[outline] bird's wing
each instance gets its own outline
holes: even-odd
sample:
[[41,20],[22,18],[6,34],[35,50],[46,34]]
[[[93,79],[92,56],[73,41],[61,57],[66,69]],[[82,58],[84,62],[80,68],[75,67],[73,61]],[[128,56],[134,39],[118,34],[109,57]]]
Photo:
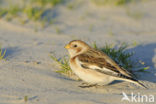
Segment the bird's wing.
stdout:
[[144,88],[148,88],[145,86],[137,80],[138,79],[133,78],[132,74],[124,69],[119,67],[115,62],[106,55],[104,53],[95,51],[96,52],[88,52],[78,55],[77,58],[79,61],[78,61],[82,68],[83,67],[85,69],[95,70],[100,73],[101,73],[115,77],[124,79],[125,81],[125,79],[130,82],[134,83]]
[[123,75],[131,78],[132,77],[131,73],[122,68],[121,68],[110,58],[106,55],[100,52],[98,54],[96,50],[95,52],[87,52],[83,54],[81,54],[77,56],[79,61],[80,61],[80,63],[83,68],[87,68],[96,70],[103,73],[118,76],[118,75],[121,76]]

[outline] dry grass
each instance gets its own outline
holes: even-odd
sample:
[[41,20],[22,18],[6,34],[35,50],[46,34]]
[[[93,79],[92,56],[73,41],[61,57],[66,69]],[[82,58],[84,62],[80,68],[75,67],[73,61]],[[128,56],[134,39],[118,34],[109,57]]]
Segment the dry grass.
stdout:
[[[21,23],[24,24],[30,21],[37,22],[41,23],[41,25],[50,23],[52,20],[52,18],[49,19],[45,14],[47,11],[47,10],[52,9],[57,5],[63,2],[63,0],[30,0],[26,2],[27,1],[23,0],[23,3],[20,5],[11,4],[10,6],[5,7],[1,7],[0,10],[0,16],[1,18],[5,18],[8,21],[12,20],[16,18],[18,18]],[[8,3],[9,5],[9,2]],[[22,5],[24,6],[21,6]]]
[[3,51],[0,47],[0,60],[4,59],[6,52],[6,50]]

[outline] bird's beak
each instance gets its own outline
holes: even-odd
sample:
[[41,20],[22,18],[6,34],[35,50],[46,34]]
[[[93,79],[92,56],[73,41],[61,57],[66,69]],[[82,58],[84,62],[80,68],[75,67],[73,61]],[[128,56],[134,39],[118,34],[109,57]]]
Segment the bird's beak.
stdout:
[[67,49],[71,48],[70,47],[70,45],[68,44],[64,47]]

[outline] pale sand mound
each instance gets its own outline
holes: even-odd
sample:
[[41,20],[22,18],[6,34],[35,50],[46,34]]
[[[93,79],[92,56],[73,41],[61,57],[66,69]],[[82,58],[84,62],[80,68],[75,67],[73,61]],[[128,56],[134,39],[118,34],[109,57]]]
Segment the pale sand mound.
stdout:
[[[126,104],[129,102],[121,102],[122,96],[123,98],[122,92],[125,92],[129,97],[132,92],[136,94],[140,93],[140,94],[149,96],[151,94],[156,96],[156,27],[156,12],[151,10],[154,10],[156,2],[152,1],[140,4],[138,4],[135,9],[143,11],[146,14],[140,20],[136,20],[131,18],[126,15],[123,8],[118,7],[113,9],[109,8],[96,7],[91,4],[87,5],[86,7],[82,5],[81,9],[69,10],[65,7],[60,6],[58,9],[59,15],[57,20],[61,22],[56,24],[56,26],[59,26],[63,33],[59,34],[55,34],[55,25],[47,28],[44,31],[40,30],[40,32],[34,32],[34,30],[28,27],[26,28],[23,26],[17,25],[0,20],[0,42],[2,45],[3,49],[7,49],[7,55],[6,53],[7,61],[0,61],[0,104],[25,104],[24,97],[27,96],[28,98],[26,104],[122,104]],[[55,66],[53,62],[50,58],[49,54],[55,52],[56,55],[61,57],[67,54],[64,48],[64,45],[74,39],[82,39],[89,43],[95,41],[96,41],[99,46],[101,46],[106,42],[112,43],[125,42],[131,43],[136,42],[140,45],[130,48],[129,51],[135,51],[136,53],[134,59],[140,59],[145,62],[146,66],[150,66],[149,71],[152,73],[140,73],[140,79],[144,80],[144,84],[150,88],[146,90],[126,82],[114,84],[113,85],[95,88],[96,87],[83,89],[78,87],[81,83],[81,82],[74,81],[59,74],[54,72],[57,68],[53,66]],[[93,30],[88,29],[93,23]],[[114,35],[109,35],[109,31],[112,31]],[[104,20],[99,17],[104,17]],[[87,16],[84,15],[88,12]],[[80,18],[84,16],[84,19]]]

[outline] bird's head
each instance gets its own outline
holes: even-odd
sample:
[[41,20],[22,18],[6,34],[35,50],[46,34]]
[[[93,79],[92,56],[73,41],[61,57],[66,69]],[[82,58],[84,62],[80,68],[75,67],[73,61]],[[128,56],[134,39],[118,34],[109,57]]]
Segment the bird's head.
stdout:
[[68,50],[70,57],[73,57],[83,53],[89,50],[90,46],[84,42],[80,40],[74,40],[70,42],[64,47]]

